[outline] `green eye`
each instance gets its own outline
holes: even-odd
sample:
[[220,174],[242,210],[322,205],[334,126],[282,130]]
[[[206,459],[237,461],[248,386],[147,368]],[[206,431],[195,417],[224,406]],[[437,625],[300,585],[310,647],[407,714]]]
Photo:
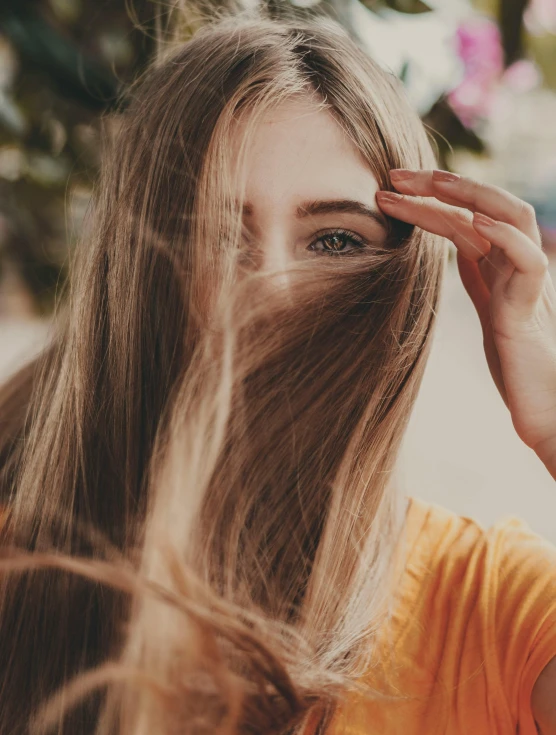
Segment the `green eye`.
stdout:
[[307,249],[313,251],[330,255],[340,255],[353,253],[364,248],[365,242],[353,233],[343,230],[335,230],[321,235],[309,245]]

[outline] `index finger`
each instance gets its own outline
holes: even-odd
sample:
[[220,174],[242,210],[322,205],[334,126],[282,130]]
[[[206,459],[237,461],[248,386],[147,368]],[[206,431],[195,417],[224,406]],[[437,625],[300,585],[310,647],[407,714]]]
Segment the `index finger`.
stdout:
[[542,247],[540,234],[534,208],[528,203],[500,187],[482,183],[460,175],[438,170],[421,170],[411,171],[403,169],[393,169],[390,173],[392,184],[401,192],[423,196],[432,196],[448,204],[463,206],[473,212],[481,212],[496,220],[508,223],[520,230],[534,241],[538,246]]

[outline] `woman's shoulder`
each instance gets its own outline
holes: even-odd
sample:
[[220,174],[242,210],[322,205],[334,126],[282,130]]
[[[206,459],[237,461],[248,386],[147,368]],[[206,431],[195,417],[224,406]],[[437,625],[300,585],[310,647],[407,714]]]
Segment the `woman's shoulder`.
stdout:
[[[384,629],[382,660],[396,665],[396,690],[415,695],[418,699],[442,692],[446,695],[433,700],[420,714],[445,723],[444,732],[464,732],[480,723],[493,727],[495,721],[513,729],[519,723],[524,733],[535,732],[530,707],[532,688],[541,671],[556,654],[556,546],[533,531],[525,521],[515,517],[504,517],[489,527],[433,503],[411,497],[406,516],[405,566],[390,622]],[[477,721],[466,715],[464,728],[458,730],[452,717],[464,711],[477,714]],[[484,713],[477,703],[489,695]]]
[[406,567],[415,575],[436,579],[436,587],[444,579],[453,583],[456,578],[466,578],[470,575],[493,573],[496,577],[507,576],[509,571],[517,572],[516,566],[523,566],[522,572],[532,573],[547,565],[551,571],[556,560],[556,546],[532,530],[526,521],[513,515],[506,515],[490,526],[486,526],[474,518],[460,514],[434,503],[411,496],[408,506],[405,531]]
[[485,615],[501,615],[506,608],[519,606],[522,610],[538,596],[540,604],[553,602],[556,610],[556,546],[532,530],[524,520],[514,516],[504,516],[488,528],[473,518],[458,514],[444,507],[413,497],[410,501],[406,517],[405,566],[401,603],[430,613],[434,611],[437,621],[439,616],[449,617],[453,605],[457,602],[460,607],[471,604]]

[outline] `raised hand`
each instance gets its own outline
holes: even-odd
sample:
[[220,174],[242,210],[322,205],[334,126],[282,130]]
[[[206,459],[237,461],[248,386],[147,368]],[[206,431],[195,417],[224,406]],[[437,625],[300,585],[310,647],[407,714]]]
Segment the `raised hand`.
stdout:
[[463,284],[475,307],[482,327],[484,348],[491,375],[511,415],[514,427],[522,440],[535,451],[556,480],[556,291],[548,269],[548,258],[544,253],[533,207],[505,190],[444,171],[394,169],[390,172],[392,184],[401,193],[377,192],[377,202],[386,214],[447,238],[457,246],[457,265]]

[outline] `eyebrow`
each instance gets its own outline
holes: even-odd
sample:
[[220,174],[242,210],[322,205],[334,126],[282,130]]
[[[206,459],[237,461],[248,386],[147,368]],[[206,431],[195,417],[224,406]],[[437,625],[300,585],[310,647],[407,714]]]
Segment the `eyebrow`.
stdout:
[[[325,200],[307,201],[297,207],[296,214],[297,218],[334,213],[340,213],[353,214],[367,217],[385,229],[388,227],[385,217],[376,209],[370,207],[359,201],[347,199],[338,199],[336,200]],[[244,214],[248,216],[252,215],[252,205],[246,204],[243,208]]]

